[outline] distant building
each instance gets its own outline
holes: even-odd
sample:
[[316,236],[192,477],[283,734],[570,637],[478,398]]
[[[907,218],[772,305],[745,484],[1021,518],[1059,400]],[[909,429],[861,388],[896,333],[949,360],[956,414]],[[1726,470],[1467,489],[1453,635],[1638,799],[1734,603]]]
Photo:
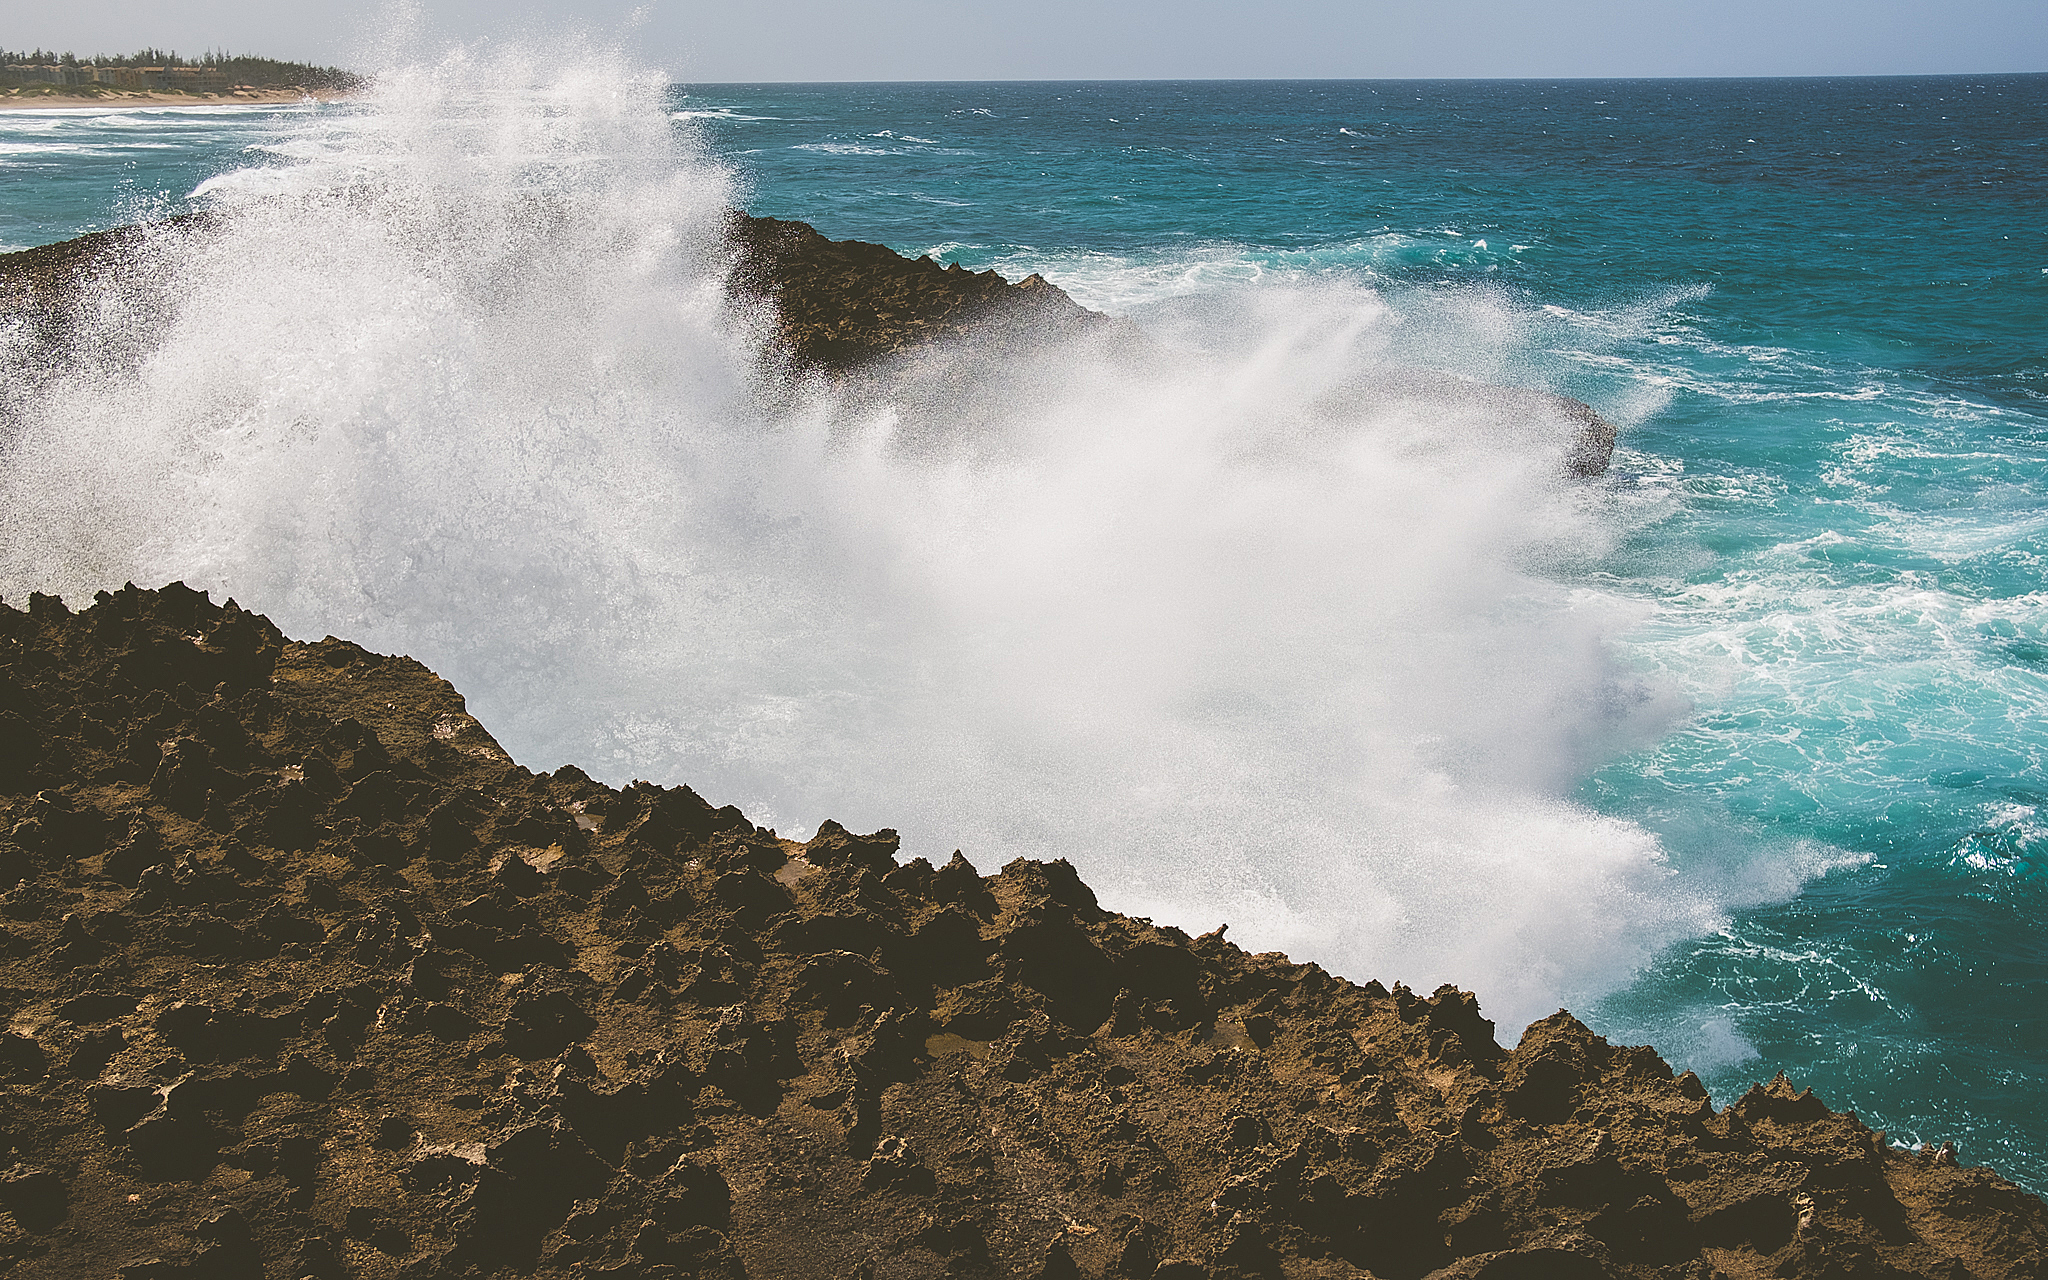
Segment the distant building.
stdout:
[[0,88],[17,88],[47,85],[61,86],[98,85],[131,90],[160,89],[199,92],[221,92],[231,87],[227,73],[215,67],[147,67],[35,64],[11,64],[0,68]]
[[197,91],[219,91],[228,88],[228,77],[223,71],[210,67],[174,67],[165,69],[163,87]]
[[80,69],[91,74],[91,83],[126,89],[141,89],[147,87],[141,69],[121,66],[94,66]]
[[35,85],[66,85],[77,83],[73,69],[55,65],[11,64],[0,70],[0,83],[8,87],[25,87]]

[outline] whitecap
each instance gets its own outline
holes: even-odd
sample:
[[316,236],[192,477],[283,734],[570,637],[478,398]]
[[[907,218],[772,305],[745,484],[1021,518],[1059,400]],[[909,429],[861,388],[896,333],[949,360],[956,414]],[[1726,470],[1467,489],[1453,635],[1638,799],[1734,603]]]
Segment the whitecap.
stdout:
[[795,144],[789,149],[837,155],[868,156],[889,156],[902,154],[894,149],[872,147],[854,143],[827,142]]
[[93,156],[109,154],[105,148],[78,143],[26,143],[14,144],[0,143],[0,155],[62,155]]
[[669,118],[680,121],[693,121],[706,120],[736,122],[758,122],[779,120],[780,117],[744,114],[729,108],[682,109],[671,113]]

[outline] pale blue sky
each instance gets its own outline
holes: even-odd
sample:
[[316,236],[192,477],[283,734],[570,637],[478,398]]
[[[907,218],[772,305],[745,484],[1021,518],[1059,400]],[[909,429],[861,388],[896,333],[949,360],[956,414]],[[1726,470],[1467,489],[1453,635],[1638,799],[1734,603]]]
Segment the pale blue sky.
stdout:
[[[758,0],[743,4],[727,0],[418,0],[425,31],[474,39],[577,24],[685,80],[752,80],[1809,75],[2048,71],[2048,0],[1475,0],[1455,5],[1399,0],[958,0]],[[191,53],[218,46],[281,57],[360,65],[371,60],[392,8],[381,0],[0,0],[0,46],[117,51],[148,43]]]

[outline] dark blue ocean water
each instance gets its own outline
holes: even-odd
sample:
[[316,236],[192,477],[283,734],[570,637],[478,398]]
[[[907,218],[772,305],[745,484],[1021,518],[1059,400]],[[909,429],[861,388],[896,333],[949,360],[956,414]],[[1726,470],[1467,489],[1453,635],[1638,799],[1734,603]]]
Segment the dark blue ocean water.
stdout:
[[[1395,344],[1405,362],[1568,391],[1624,427],[1614,470],[1598,484],[1618,538],[1596,565],[1572,568],[1569,588],[1632,613],[1611,648],[1690,708],[1666,733],[1577,779],[1573,801],[1655,832],[1677,867],[1723,880],[1721,925],[1675,944],[1578,1011],[1610,1037],[1655,1043],[1726,1098],[1781,1069],[1904,1142],[1945,1141],[2040,1190],[2048,1175],[2048,772],[2048,76],[1825,80],[688,86],[669,95],[676,123],[739,173],[748,209],[1016,278],[1037,270],[1087,304],[1175,333],[1207,298],[1342,280],[1376,291],[1398,323]],[[180,203],[207,177],[291,158],[291,118],[248,110],[207,116],[91,112],[0,115],[0,243],[35,244]]]

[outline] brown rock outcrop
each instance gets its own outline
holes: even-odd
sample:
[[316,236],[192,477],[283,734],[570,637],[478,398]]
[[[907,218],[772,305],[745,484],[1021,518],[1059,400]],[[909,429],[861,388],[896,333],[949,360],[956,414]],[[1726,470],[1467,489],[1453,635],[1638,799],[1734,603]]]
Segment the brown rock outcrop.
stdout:
[[177,586],[106,594],[80,614],[45,596],[0,612],[0,969],[9,1022],[0,1051],[0,1272],[19,1277],[939,1277],[1731,1277],[2041,1277],[2048,1262],[2048,1213],[2034,1196],[1943,1151],[1908,1153],[1779,1078],[1717,1112],[1697,1080],[1556,1014],[1503,1051],[1470,994],[1381,988],[1104,910],[1066,862],[1018,861],[985,878],[964,860],[899,862],[894,833],[854,834],[831,822],[799,846],[681,788],[602,786],[572,767],[537,776],[509,761],[450,686],[416,663],[334,640],[292,643],[262,618]]
[[1074,336],[1111,326],[1110,317],[1078,306],[1061,290],[1035,273],[1013,284],[994,271],[972,272],[954,264],[943,268],[929,258],[907,259],[879,243],[829,240],[806,223],[734,213],[729,221],[729,237],[738,254],[730,282],[739,293],[772,301],[777,309],[779,338],[797,364],[841,371],[964,333],[1024,333],[1038,339]]

